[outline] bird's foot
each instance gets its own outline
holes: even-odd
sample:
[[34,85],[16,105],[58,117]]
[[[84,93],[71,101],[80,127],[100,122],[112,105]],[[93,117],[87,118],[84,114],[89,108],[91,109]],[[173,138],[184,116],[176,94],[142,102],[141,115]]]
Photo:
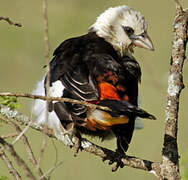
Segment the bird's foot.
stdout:
[[74,125],[74,123],[70,123],[72,124],[68,124],[70,125],[66,127],[66,130],[62,125],[61,128],[62,134],[64,138],[64,141],[66,141],[66,143],[64,143],[74,149],[74,156],[76,157],[80,149],[81,150],[82,150],[81,143],[81,139],[82,139],[80,134],[77,132],[76,131]]
[[103,158],[103,161],[109,160],[109,163],[107,164],[111,165],[115,163],[115,165],[116,166],[112,167],[112,172],[114,172],[118,170],[118,168],[123,168],[124,167],[124,163],[122,162],[122,158],[125,158],[126,156],[127,155],[117,152],[116,152],[115,156],[108,158],[110,157],[107,157]]

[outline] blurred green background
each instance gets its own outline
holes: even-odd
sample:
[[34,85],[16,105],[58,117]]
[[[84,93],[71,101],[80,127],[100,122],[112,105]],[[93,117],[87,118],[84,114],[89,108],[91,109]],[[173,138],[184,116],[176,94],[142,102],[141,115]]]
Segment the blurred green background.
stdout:
[[[64,40],[70,37],[77,36],[86,33],[89,26],[95,22],[97,16],[109,7],[125,4],[130,6],[142,13],[148,21],[149,27],[148,33],[153,41],[156,50],[152,52],[142,49],[135,49],[135,56],[139,62],[142,68],[142,81],[140,88],[141,106],[145,109],[152,113],[157,117],[157,121],[150,121],[144,120],[144,129],[135,131],[130,147],[127,154],[136,156],[153,161],[161,161],[161,152],[163,140],[167,83],[169,68],[169,62],[171,54],[172,39],[173,35],[172,30],[173,19],[175,10],[173,1],[129,0],[96,0],[92,1],[86,0],[52,0],[48,2],[49,28],[49,33],[51,49],[51,56],[54,49]],[[5,16],[9,17],[16,22],[22,23],[22,28],[11,26],[0,20],[0,91],[21,92],[32,92],[37,81],[41,79],[45,71],[42,67],[45,65],[44,52],[44,41],[42,9],[42,1],[36,0],[29,1],[21,0],[14,1],[10,0],[6,0],[0,2],[0,16]],[[84,152],[79,153],[78,157],[74,158],[72,150],[66,147],[60,142],[54,141],[58,152],[58,161],[63,160],[63,164],[54,171],[51,178],[53,180],[65,179],[68,180],[102,180],[106,179],[111,180],[129,179],[138,180],[156,180],[154,176],[146,172],[126,167],[114,173],[111,172],[111,167],[106,163],[102,163],[101,159]],[[187,109],[188,89],[185,88],[181,94],[180,103],[179,125],[178,140],[180,156],[184,160],[184,155],[188,150],[188,120],[187,122],[188,113]],[[52,140],[47,138],[47,146],[41,164],[42,168],[45,172],[52,167],[55,161],[56,153]],[[27,134],[36,155],[39,155],[43,137],[41,134],[32,130],[28,130]],[[20,99],[21,106],[20,111],[30,116],[30,105],[31,101]],[[115,139],[102,143],[97,139],[92,139],[92,141],[112,149],[116,148]],[[20,142],[17,142],[16,148],[21,156],[29,163],[25,150]],[[6,176],[10,179],[12,179],[3,163],[0,159],[0,176]],[[4,124],[0,128],[0,135],[15,131]],[[185,60],[184,71],[184,82],[186,87],[188,83],[188,64]],[[186,0],[182,1],[184,8],[188,8],[188,1]]]

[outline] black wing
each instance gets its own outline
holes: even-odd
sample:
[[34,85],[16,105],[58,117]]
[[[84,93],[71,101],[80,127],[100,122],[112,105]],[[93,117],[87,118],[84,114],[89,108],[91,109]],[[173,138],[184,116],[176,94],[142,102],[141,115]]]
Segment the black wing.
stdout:
[[[119,65],[114,59],[113,57],[106,52],[105,48],[99,48],[100,44],[106,43],[101,39],[96,41],[96,37],[89,39],[88,35],[70,39],[69,39],[60,44],[60,45],[54,52],[54,57],[50,63],[50,86],[52,86],[54,82],[60,80],[65,88],[62,94],[63,97],[67,97],[80,100],[88,101],[92,101],[97,100],[99,96],[98,91],[98,87],[96,79],[99,75],[109,71],[114,71],[112,72],[118,71]],[[75,115],[79,115],[85,113],[86,109],[83,105],[72,104],[66,103],[67,109],[71,109],[71,113]],[[60,109],[65,108],[63,104],[61,108],[61,103],[58,103],[58,105],[54,106],[54,109],[59,116],[58,117],[63,120],[62,113],[59,112]],[[106,44],[104,45],[106,48]],[[115,52],[109,51],[113,53]]]
[[60,80],[66,89],[73,94],[79,99],[87,101],[95,100],[98,98],[98,94],[97,87],[90,74],[89,73],[85,63],[83,61],[81,49],[75,44],[74,39],[71,39],[64,42],[55,50],[53,59],[50,63],[50,86],[54,82],[58,80]]
[[54,52],[54,57],[50,64],[50,84],[58,80],[60,80],[65,87],[70,93],[74,95],[74,97],[82,100],[89,101],[97,100],[99,95],[98,93],[98,89],[96,81],[97,76],[106,72],[110,71],[117,72],[120,66],[112,56],[114,55],[114,52],[104,40],[92,34],[88,34],[75,38],[69,39],[63,42]]
[[[134,57],[125,56],[124,58],[123,56],[121,63],[121,67],[122,67],[119,73],[119,80],[121,84],[125,85],[126,89],[126,92],[129,98],[129,103],[130,103],[137,107],[138,105],[138,83],[141,79],[141,69],[138,63],[134,58]],[[126,152],[129,146],[129,144],[131,141],[134,129],[135,124],[135,120],[136,116],[133,112],[132,114],[129,114],[129,123],[120,125],[116,125],[112,127],[112,131],[113,131],[117,138],[117,151],[121,153],[122,153]]]

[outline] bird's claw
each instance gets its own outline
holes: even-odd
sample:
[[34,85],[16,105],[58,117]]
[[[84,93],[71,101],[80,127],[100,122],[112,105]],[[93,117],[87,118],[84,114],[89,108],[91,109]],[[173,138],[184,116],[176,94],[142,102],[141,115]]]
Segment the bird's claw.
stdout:
[[115,163],[117,164],[113,167],[112,168],[112,172],[114,172],[118,170],[118,168],[123,168],[124,167],[124,163],[122,161],[122,157],[123,159],[126,155],[125,154],[121,154],[117,152],[116,156],[112,158],[104,157],[103,156],[103,160],[102,158],[103,162],[107,160],[109,160],[108,164],[111,165]]
[[76,131],[74,127],[74,123],[70,123],[72,124],[69,124],[69,127],[65,129],[62,125],[61,127],[63,136],[68,137],[69,137],[69,139],[72,143],[73,144],[69,145],[71,149],[72,147],[74,150],[74,156],[76,157],[80,149],[81,150],[82,150],[81,145],[81,137],[79,133],[77,132]]
[[81,137],[79,137],[75,135],[73,137],[74,144],[73,149],[74,147],[74,157],[76,157],[80,149],[82,152],[81,141]]

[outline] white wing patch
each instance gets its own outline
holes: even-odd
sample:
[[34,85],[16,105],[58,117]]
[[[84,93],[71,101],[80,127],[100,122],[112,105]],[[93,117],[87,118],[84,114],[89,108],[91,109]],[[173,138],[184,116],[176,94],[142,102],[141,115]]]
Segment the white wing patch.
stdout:
[[[37,124],[42,125],[46,123],[46,101],[41,100],[37,99],[36,101],[35,99],[32,109],[32,111],[35,117],[35,120]],[[61,97],[63,94],[63,90],[64,88],[60,81],[55,81],[57,82],[52,83],[52,87],[50,87],[49,92],[50,92],[50,96],[55,97]],[[60,123],[60,122],[55,112],[53,111],[48,113],[48,122],[47,124],[49,128],[56,129],[56,130],[59,129]],[[45,96],[44,80],[45,78],[44,76],[43,79],[37,83],[36,89],[31,93],[34,95],[38,95]]]
[[[40,100],[38,99],[34,101],[34,104],[32,108],[33,112],[33,113],[35,116],[35,121],[40,125],[44,124],[46,120],[46,101]],[[64,87],[61,82],[61,81],[57,80],[59,81],[55,81],[49,89],[50,96],[53,97],[61,97],[63,94]],[[34,95],[38,95],[45,96],[44,80],[45,78],[44,76],[43,79],[37,83],[36,89],[31,93]],[[49,127],[54,129],[53,127],[57,125],[58,127],[59,125],[59,120],[56,114],[53,111],[48,113],[49,115],[49,120],[48,125]]]
[[63,93],[64,87],[60,80],[56,80],[58,81],[53,82],[51,87],[49,89],[49,93],[51,97],[62,97]]
[[[35,119],[34,119],[37,123],[37,124],[41,125],[45,123],[45,116],[46,102],[42,100],[36,99],[38,100],[35,100],[31,108],[33,115],[34,113]],[[43,79],[37,83],[36,87],[32,93],[34,95],[38,95],[45,96],[44,81],[44,76]]]
[[[64,134],[63,133],[61,129],[61,123],[59,120],[59,119],[54,111],[50,112],[48,112],[48,119],[47,126],[52,129],[53,129],[54,132],[56,137],[61,141],[63,141],[65,144],[66,145],[72,146],[73,144],[73,143],[69,137],[68,135]],[[37,99],[38,100],[35,100],[31,108],[31,110],[35,117],[34,116],[34,121],[39,125],[44,125],[46,122],[46,101],[41,100]],[[63,94],[64,87],[60,80],[56,81],[55,81],[49,89],[50,96],[53,97],[61,97]],[[37,83],[36,87],[32,93],[34,95],[38,95],[45,96],[45,92],[44,83],[45,75],[42,80]]]

